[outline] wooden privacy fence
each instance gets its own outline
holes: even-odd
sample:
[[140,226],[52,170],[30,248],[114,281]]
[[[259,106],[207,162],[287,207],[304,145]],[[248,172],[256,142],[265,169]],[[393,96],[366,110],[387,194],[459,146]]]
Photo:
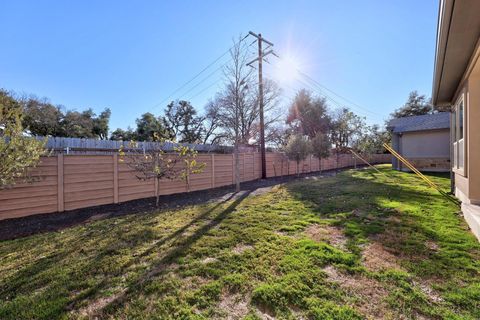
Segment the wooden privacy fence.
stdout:
[[[59,155],[44,157],[38,167],[33,170],[33,174],[39,177],[38,181],[31,183],[19,184],[10,189],[0,190],[0,220],[42,213],[58,212],[106,204],[118,203],[136,199],[153,197],[155,193],[155,179],[144,181],[137,179],[133,170],[119,160],[117,154],[105,155]],[[190,191],[207,189],[230,185],[234,184],[234,161],[233,154],[198,154],[197,161],[207,164],[202,173],[190,176]],[[296,162],[287,160],[284,154],[278,153],[266,153],[267,177],[281,176],[296,174]],[[240,158],[240,177],[242,182],[259,179],[261,175],[261,158],[259,153],[241,153]],[[356,160],[351,155],[343,154],[338,156],[338,167],[336,155],[321,161],[322,170],[353,166]],[[159,187],[160,194],[163,195],[186,192],[185,181],[176,181],[164,180]],[[300,163],[300,173],[317,172],[320,164],[317,158],[310,157]],[[372,163],[387,163],[391,161],[391,154],[380,154],[367,157],[368,161]]]

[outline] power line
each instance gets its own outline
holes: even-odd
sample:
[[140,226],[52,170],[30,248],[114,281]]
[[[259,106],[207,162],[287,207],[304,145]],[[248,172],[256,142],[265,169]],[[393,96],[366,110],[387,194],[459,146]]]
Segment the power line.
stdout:
[[[359,109],[372,115],[376,118],[380,120],[381,115],[359,105],[323,85],[307,74],[301,70],[295,68],[296,72],[305,78],[310,84],[306,83],[298,78],[297,80],[310,87],[316,88],[317,90],[321,92],[321,96],[323,96],[328,99],[340,108],[347,106],[356,107],[353,109]],[[324,92],[327,91],[339,98],[348,103],[346,104],[342,104]],[[280,56],[276,55],[275,56],[280,59],[283,60]],[[365,118],[367,115],[364,114]],[[356,112],[363,113],[358,111]]]
[[226,63],[219,66],[219,67],[209,74],[188,90],[181,95],[185,96],[191,92],[200,85],[202,84],[208,79],[215,74],[220,70],[225,67],[225,66],[228,62]]
[[237,42],[227,50],[214,60],[205,67],[199,72],[195,75],[189,80],[176,89],[169,95],[164,99],[158,103],[153,106],[149,111],[151,111],[161,105],[168,101],[171,98],[178,92],[184,88],[196,79],[203,73],[229,53],[232,48],[233,48],[248,37],[248,34],[245,36]]
[[[301,79],[295,79],[306,88],[311,90],[318,95],[326,99],[336,107],[341,109],[347,106],[346,104],[343,104],[332,97],[326,93],[320,88],[309,82],[305,81]],[[292,87],[285,84],[282,85],[286,87],[287,87],[294,92],[299,90],[297,90]],[[372,117],[365,114],[364,112],[360,111],[355,111],[362,115],[366,117]],[[378,115],[374,114],[375,118],[380,119]],[[274,67],[279,68],[277,67],[273,65]]]
[[188,98],[187,100],[189,100],[189,101],[201,94],[212,87],[222,81],[220,80],[218,80],[214,82],[209,85],[196,93]]
[[332,90],[321,84],[317,81],[305,73],[299,70],[297,70],[300,74],[306,78],[319,87],[325,90],[330,92],[334,95],[342,99],[350,104],[355,106],[360,109],[364,111],[375,115],[379,115],[377,113],[370,110],[357,104],[335,92]]
[[[352,106],[353,105],[344,104],[333,98],[329,95],[325,93],[325,91],[320,88],[310,85],[310,86],[314,88],[314,92],[316,87],[318,91],[323,92],[324,97],[332,102],[339,108],[349,107],[353,109],[357,109],[356,112],[362,115],[366,118],[374,118],[378,120],[381,120],[381,115],[378,114],[367,110],[361,109],[355,104]],[[306,82],[301,81],[304,83]]]

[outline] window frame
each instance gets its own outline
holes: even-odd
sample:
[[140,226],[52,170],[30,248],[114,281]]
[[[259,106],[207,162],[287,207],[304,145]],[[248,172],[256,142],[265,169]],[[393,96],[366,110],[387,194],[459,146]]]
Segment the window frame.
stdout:
[[[452,141],[453,153],[452,170],[456,173],[466,177],[466,145],[465,141],[466,135],[466,103],[465,94],[463,91],[458,98],[455,103],[452,111],[453,115],[453,143]],[[463,162],[460,166],[460,161],[461,155]],[[460,125],[460,114],[462,119],[462,123]],[[460,112],[460,106],[462,106],[462,112]]]

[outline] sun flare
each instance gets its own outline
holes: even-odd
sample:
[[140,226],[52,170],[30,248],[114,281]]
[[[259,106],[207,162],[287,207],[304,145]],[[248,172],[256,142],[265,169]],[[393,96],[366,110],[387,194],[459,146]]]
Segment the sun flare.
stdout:
[[298,79],[298,71],[300,67],[298,60],[291,56],[284,56],[279,59],[275,66],[274,74],[277,81],[281,83],[287,83],[285,84],[291,83]]

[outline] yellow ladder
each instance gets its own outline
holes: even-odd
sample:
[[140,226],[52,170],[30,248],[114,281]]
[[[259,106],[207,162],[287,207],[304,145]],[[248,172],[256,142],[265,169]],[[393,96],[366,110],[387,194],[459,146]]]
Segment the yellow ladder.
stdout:
[[431,187],[435,189],[445,197],[449,200],[453,202],[458,205],[460,205],[460,202],[454,197],[444,191],[437,185],[424,175],[417,169],[406,159],[398,153],[390,146],[384,142],[383,146],[387,150],[418,176],[427,184]]

